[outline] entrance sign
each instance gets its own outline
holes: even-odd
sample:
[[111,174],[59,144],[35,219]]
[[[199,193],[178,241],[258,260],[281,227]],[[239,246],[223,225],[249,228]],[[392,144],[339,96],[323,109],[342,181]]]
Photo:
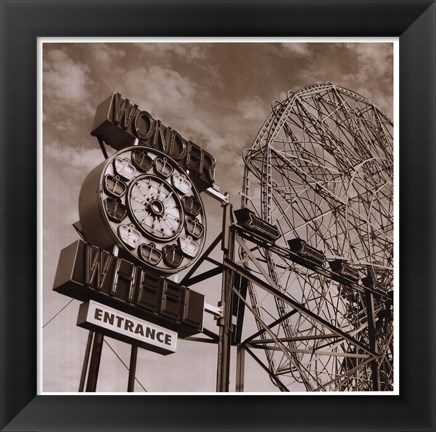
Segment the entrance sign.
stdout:
[[81,305],[80,307],[77,325],[86,329],[98,332],[121,341],[165,355],[176,352],[177,340],[177,333],[162,327],[122,312],[91,300]]

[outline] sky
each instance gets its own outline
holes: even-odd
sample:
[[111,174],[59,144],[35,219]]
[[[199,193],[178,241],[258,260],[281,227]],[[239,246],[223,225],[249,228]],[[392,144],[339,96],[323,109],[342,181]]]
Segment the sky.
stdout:
[[[75,326],[80,302],[51,291],[60,251],[79,238],[72,225],[78,220],[78,197],[82,183],[88,173],[104,159],[97,141],[90,133],[96,107],[113,92],[117,92],[213,155],[217,161],[215,180],[222,193],[229,192],[235,208],[239,205],[243,165],[242,150],[251,146],[274,101],[284,101],[289,90],[295,91],[312,84],[329,82],[350,89],[372,101],[392,119],[393,115],[393,44],[389,42],[356,42],[351,39],[346,42],[245,42],[134,42],[58,42],[46,39],[42,45],[42,141],[39,146],[42,157],[42,190],[39,197],[42,207],[42,276],[40,316],[42,392],[77,392],[88,332]],[[215,392],[217,351],[216,345],[179,340],[177,353],[165,356],[139,349],[136,391],[161,392]],[[104,345],[97,392],[126,392],[130,348],[124,343],[107,338]],[[271,392],[277,390],[258,366],[247,359],[245,390],[252,392]],[[206,246],[212,242],[221,229],[221,208],[219,203],[202,194],[206,209],[207,221]],[[207,303],[216,305],[220,295],[220,279],[195,288],[205,294]],[[230,389],[234,392],[236,359],[232,352]],[[208,328],[219,331],[212,317],[206,316]]]

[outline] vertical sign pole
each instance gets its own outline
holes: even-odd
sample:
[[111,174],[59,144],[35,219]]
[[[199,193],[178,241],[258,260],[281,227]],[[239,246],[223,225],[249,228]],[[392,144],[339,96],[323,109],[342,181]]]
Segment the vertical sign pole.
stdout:
[[244,392],[244,383],[245,361],[245,349],[243,345],[239,345],[237,349],[237,358],[236,379],[236,392]]
[[96,390],[97,383],[100,364],[102,350],[103,340],[104,336],[100,333],[96,333],[94,339],[92,350],[87,383],[86,390],[88,392],[95,392]]
[[94,335],[94,331],[89,331],[88,338],[83,362],[82,371],[79,387],[79,392],[83,392],[84,390],[84,386],[87,372],[88,368],[90,353],[91,348]]
[[[95,392],[96,390],[97,383],[101,357],[103,345],[104,336],[99,333],[95,333],[93,343],[90,363],[87,383],[86,390],[88,392]],[[113,248],[113,255],[118,257],[119,248],[115,245]]]
[[137,360],[138,347],[133,345],[131,347],[130,363],[128,381],[128,386],[127,391],[130,392],[134,392],[135,379]]
[[[230,357],[232,334],[232,295],[233,271],[226,269],[223,274],[221,297],[221,303],[223,316],[218,322],[220,326],[218,346],[217,381],[216,392],[229,392]],[[224,259],[234,260],[234,234],[231,228],[232,216],[231,217],[232,208],[231,204],[227,202],[223,207],[223,236],[222,247]]]

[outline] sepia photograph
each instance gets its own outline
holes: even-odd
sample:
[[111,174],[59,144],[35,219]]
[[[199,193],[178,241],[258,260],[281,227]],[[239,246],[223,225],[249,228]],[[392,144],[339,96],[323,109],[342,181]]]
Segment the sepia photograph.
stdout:
[[253,431],[429,431],[435,429],[435,288],[436,111],[436,0],[368,1],[169,1],[146,0],[22,1],[0,0],[0,231],[0,343],[0,431]]
[[192,38],[82,39],[45,37],[38,39],[38,81],[40,197],[40,285],[38,289],[38,385],[40,394],[167,394],[354,395],[399,395],[399,242],[398,38]]

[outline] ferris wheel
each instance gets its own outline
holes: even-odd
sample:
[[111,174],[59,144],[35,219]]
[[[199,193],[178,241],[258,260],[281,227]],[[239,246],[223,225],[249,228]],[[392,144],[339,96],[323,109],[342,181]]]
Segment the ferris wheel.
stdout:
[[250,210],[264,221],[276,227],[281,237],[273,243],[252,247],[240,240],[239,257],[244,266],[273,287],[273,292],[262,289],[250,282],[248,288],[249,309],[258,329],[257,339],[251,338],[251,348],[267,370],[273,383],[282,391],[389,391],[393,389],[393,164],[393,122],[370,101],[350,90],[328,83],[306,87],[296,92],[289,92],[285,100],[273,103],[272,110],[252,144],[243,154],[245,166],[241,206]]

